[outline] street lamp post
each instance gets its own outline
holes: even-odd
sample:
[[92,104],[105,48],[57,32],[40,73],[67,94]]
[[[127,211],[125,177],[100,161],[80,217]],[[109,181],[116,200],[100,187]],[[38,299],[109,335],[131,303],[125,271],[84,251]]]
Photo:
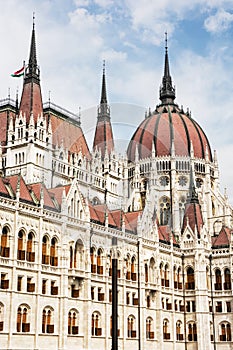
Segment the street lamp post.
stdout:
[[117,244],[117,238],[113,236],[112,243],[113,248],[112,263],[112,350],[118,350],[118,289],[117,276],[118,262],[116,246]]

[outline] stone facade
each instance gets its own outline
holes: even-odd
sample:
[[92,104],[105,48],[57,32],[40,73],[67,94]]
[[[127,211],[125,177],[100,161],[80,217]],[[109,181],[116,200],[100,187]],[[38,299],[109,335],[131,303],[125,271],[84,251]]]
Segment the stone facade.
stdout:
[[[170,78],[167,47],[165,55],[165,70],[160,96],[161,102],[153,113],[148,112],[139,138],[140,127],[135,133],[129,145],[127,157],[119,156],[114,148],[114,143],[106,91],[105,69],[103,73],[103,82],[93,150],[89,151],[80,123],[74,115],[51,103],[42,105],[39,74],[35,51],[35,29],[33,24],[31,50],[20,103],[9,99],[1,101],[0,108],[1,127],[0,230],[0,346],[2,350],[31,349],[111,349],[112,268],[111,260],[114,253],[118,258],[118,343],[121,350],[135,349],[148,350],[224,350],[232,348],[233,307],[232,300],[232,266],[233,262],[232,245],[232,210],[226,194],[221,194],[219,187],[219,172],[216,152],[212,155],[206,136],[187,112],[175,104],[175,92]],[[154,134],[148,145],[147,126],[154,124]],[[112,246],[112,239],[117,237],[117,247]],[[33,95],[28,94],[29,88],[33,88]],[[183,146],[176,134],[179,133]]]

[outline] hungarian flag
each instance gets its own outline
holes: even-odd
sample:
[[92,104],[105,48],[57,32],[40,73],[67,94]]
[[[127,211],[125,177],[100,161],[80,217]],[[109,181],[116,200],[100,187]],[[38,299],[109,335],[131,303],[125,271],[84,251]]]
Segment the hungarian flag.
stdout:
[[24,66],[19,70],[10,75],[13,77],[19,77],[23,75],[24,75],[24,71],[25,67]]

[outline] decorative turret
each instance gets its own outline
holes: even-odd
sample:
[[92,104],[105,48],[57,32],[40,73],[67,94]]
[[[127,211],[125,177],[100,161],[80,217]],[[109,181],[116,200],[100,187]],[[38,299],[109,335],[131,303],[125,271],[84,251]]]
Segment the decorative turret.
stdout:
[[193,172],[191,168],[190,179],[190,186],[189,193],[185,209],[185,215],[184,213],[182,232],[181,230],[182,234],[187,226],[189,226],[195,234],[196,231],[197,233],[198,238],[200,238],[200,233],[204,223],[203,220],[202,212],[198,197],[198,195],[195,188],[194,181]]
[[36,51],[35,30],[34,15],[33,18],[33,26],[32,31],[30,51],[29,58],[29,62],[26,68],[25,72],[23,90],[19,109],[22,113],[26,115],[26,121],[28,125],[31,113],[33,113],[35,122],[37,121],[37,116],[43,112],[42,100],[40,84],[40,72],[39,68],[37,64]]
[[108,155],[109,154],[110,154],[114,147],[113,135],[111,123],[110,118],[110,108],[107,102],[106,84],[105,73],[105,63],[104,61],[103,66],[102,86],[100,104],[98,108],[98,114],[94,140],[93,145],[93,149],[97,148],[101,150],[101,154],[103,160],[104,157],[107,150]]
[[164,104],[174,104],[175,96],[175,89],[172,85],[172,79],[170,75],[169,64],[168,54],[167,39],[167,33],[165,33],[165,56],[164,75],[162,81],[162,85],[160,88],[160,99],[163,105]]

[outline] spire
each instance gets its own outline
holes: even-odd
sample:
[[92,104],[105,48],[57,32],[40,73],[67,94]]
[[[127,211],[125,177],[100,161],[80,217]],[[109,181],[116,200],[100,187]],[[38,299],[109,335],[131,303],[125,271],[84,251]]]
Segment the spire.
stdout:
[[102,86],[101,99],[100,104],[106,103],[107,105],[107,98],[106,87],[105,72],[105,59],[103,62],[103,69],[102,82]]
[[106,84],[105,71],[105,62],[104,60],[103,65],[102,85],[101,94],[100,104],[98,107],[97,125],[96,126],[95,135],[93,145],[93,150],[97,148],[101,150],[101,156],[103,160],[107,151],[108,156],[114,148],[114,144],[113,135],[110,117],[110,108],[107,102]]
[[199,204],[198,195],[196,191],[194,180],[194,175],[193,168],[191,165],[190,174],[190,183],[189,188],[188,203],[195,203]]
[[26,120],[27,124],[29,123],[31,112],[34,116],[35,122],[37,122],[37,118],[43,111],[41,91],[40,84],[40,72],[39,68],[37,64],[36,50],[35,31],[35,17],[33,12],[33,24],[31,40],[29,57],[29,61],[25,71],[23,90],[20,103],[20,107],[19,109],[22,113],[26,115]]
[[30,50],[28,67],[27,67],[25,76],[25,80],[29,79],[33,79],[38,82],[39,82],[40,71],[37,65],[36,49],[35,30],[35,16],[33,12],[33,26],[32,30],[31,43]]
[[163,105],[164,104],[172,104],[174,103],[175,95],[175,89],[172,85],[172,79],[170,75],[169,62],[168,55],[167,36],[167,31],[165,34],[165,60],[164,71],[164,75],[162,79],[162,84],[160,88],[160,99]]
[[109,106],[107,102],[106,82],[105,69],[105,59],[103,62],[103,69],[102,82],[101,97],[100,104],[98,110],[98,119],[110,120],[110,110]]

